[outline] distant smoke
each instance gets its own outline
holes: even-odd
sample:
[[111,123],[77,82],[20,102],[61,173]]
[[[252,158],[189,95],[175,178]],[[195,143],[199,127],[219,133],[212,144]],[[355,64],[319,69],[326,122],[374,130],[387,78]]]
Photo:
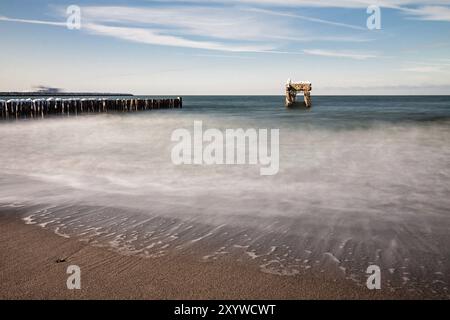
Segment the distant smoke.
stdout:
[[41,85],[33,87],[34,88],[36,92],[45,93],[59,93],[63,91],[61,88],[50,87]]

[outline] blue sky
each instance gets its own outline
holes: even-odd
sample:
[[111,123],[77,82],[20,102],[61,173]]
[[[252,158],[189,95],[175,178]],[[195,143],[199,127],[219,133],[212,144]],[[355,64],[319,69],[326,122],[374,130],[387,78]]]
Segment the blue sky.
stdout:
[[[413,0],[348,0],[342,1],[320,0],[264,0],[126,1],[103,0],[95,1],[51,1],[1,0],[0,5],[0,91],[25,91],[41,86],[57,87],[69,91],[126,92],[141,94],[183,95],[190,94],[283,94],[283,86],[287,79],[312,81],[314,94],[450,94],[450,0],[417,1]],[[70,4],[81,7],[81,30],[69,30],[66,25],[67,16],[66,9]],[[366,11],[369,5],[379,5],[381,9],[381,30],[369,30],[365,24],[369,16]]]

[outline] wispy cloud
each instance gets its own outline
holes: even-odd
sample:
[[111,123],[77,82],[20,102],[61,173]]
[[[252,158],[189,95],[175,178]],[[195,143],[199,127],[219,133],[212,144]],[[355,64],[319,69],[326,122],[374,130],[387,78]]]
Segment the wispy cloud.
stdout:
[[[163,30],[147,28],[125,27],[110,26],[96,23],[82,23],[82,30],[90,34],[112,37],[133,42],[166,46],[170,46],[191,48],[233,52],[268,52],[275,47],[267,44],[251,45],[241,45],[202,40],[200,41],[187,39],[180,36],[165,35]],[[14,22],[19,23],[43,25],[62,27],[68,26],[65,22],[14,18],[0,16],[0,21]]]
[[285,40],[293,42],[332,42],[353,43],[351,42],[357,43],[370,42],[376,39],[364,36],[342,36],[338,35],[332,36],[320,36],[322,35],[314,36],[292,36],[285,35],[281,36],[277,36],[272,38],[277,39]]
[[[172,43],[177,45],[216,50],[231,51],[264,52],[279,53],[282,51],[274,49],[285,43],[296,42],[367,42],[373,39],[352,34],[347,36],[336,35],[332,36],[315,35],[311,32],[297,32],[294,37],[285,34],[297,20],[301,20],[361,31],[368,31],[364,27],[295,14],[259,8],[217,6],[204,7],[197,4],[193,7],[172,6],[146,7],[106,6],[89,6],[83,8],[83,18],[93,22],[96,26],[94,33],[102,34],[127,40],[152,43],[160,37],[165,37],[166,40],[177,40],[161,42],[168,45]],[[137,24],[145,26],[146,30],[126,27],[126,30],[122,25]],[[202,37],[202,40],[191,41],[187,39],[193,37]],[[105,24],[117,24],[121,27],[106,27]],[[245,42],[247,46],[236,45],[235,42]]]
[[356,52],[344,51],[325,50],[321,49],[306,49],[302,51],[306,54],[311,55],[328,57],[343,58],[348,58],[358,60],[364,60],[373,58],[377,58],[377,55],[373,54]]
[[450,7],[440,6],[425,6],[415,9],[404,9],[403,11],[408,14],[414,18],[419,20],[430,21],[450,21]]
[[335,26],[348,28],[356,30],[360,30],[367,31],[367,28],[365,27],[349,24],[343,23],[312,17],[297,14],[286,12],[277,11],[264,9],[254,8],[250,8],[252,9],[247,9],[248,11],[261,13],[269,15],[273,15],[277,16],[294,18],[304,20],[311,22],[320,23]]
[[33,24],[46,25],[55,26],[66,27],[66,23],[64,22],[43,21],[41,20],[22,19],[6,17],[4,16],[0,16],[0,21],[14,22],[21,23]]
[[356,9],[366,8],[371,5],[377,5],[381,7],[396,9],[401,9],[406,6],[423,6],[425,1],[429,5],[450,5],[450,0],[369,0],[319,0],[321,1],[313,0],[282,0],[284,1],[276,0],[190,0],[178,0],[178,2],[204,3],[209,2],[233,4],[247,4],[263,6],[294,7],[304,7],[327,8],[333,8]]
[[[241,8],[225,6],[203,6],[198,4],[193,6],[163,5],[144,7],[116,6],[83,6],[82,11],[82,31],[95,35],[104,36],[139,43],[230,52],[245,52],[299,54],[283,50],[283,46],[292,42],[315,42],[319,41],[328,42],[363,42],[371,40],[352,35],[344,36],[316,36],[310,32],[298,32],[294,37],[285,34],[298,19],[358,30],[366,30],[361,27],[343,23],[271,10],[245,7]],[[4,21],[60,26],[65,26],[64,22],[58,22],[0,17]],[[58,8],[60,15],[65,17],[65,8]]]
[[[421,20],[436,21],[450,21],[450,0],[360,0],[342,0],[338,1],[334,0],[286,0],[282,1],[276,0],[214,0],[212,1],[218,3],[231,3],[243,5],[244,4],[261,7],[293,8],[294,7],[327,8],[350,9],[364,9],[371,5],[377,5],[383,8],[393,9],[402,11]],[[195,0],[196,3],[206,2],[210,2],[211,0]],[[306,17],[310,21],[314,21],[314,18]],[[320,22],[320,18],[315,22]],[[327,23],[325,19],[322,23]]]
[[239,55],[235,55],[217,54],[194,54],[191,56],[199,57],[216,58],[223,59],[252,59],[252,57]]
[[83,18],[92,22],[105,24],[138,25],[163,30],[168,33],[176,35],[184,35],[231,40],[254,41],[266,40],[270,37],[276,35],[280,35],[287,26],[287,24],[281,20],[273,20],[268,23],[264,21],[256,14],[242,11],[235,8],[223,7],[206,7],[197,5],[192,7],[178,6],[139,7],[123,6],[89,6],[83,7]]
[[406,67],[401,69],[401,71],[407,72],[420,73],[431,73],[442,72],[442,70],[440,67],[436,66],[413,66],[411,67]]
[[152,29],[125,27],[117,27],[90,23],[82,26],[83,28],[92,34],[112,37],[140,43],[159,45],[168,46],[183,47],[201,49],[237,52],[257,52],[270,51],[274,47],[261,45],[260,46],[254,45],[240,46],[238,45],[224,44],[208,41],[196,41],[174,36],[161,34],[156,30]]

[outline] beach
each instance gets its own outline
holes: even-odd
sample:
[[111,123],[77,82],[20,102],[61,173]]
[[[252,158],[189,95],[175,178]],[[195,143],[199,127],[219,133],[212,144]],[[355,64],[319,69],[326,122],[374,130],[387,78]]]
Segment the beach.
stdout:
[[[151,300],[145,304],[158,306],[178,304],[168,309],[172,316],[263,315],[287,318],[284,304],[293,306],[296,316],[305,310],[295,300],[450,300],[450,48],[449,44],[450,0],[318,1],[237,0],[229,1],[93,1],[68,2],[15,0],[0,4],[0,35],[2,39],[0,83],[0,299]],[[294,300],[277,303],[245,303],[265,299],[269,301]],[[342,314],[336,307],[324,307],[334,314]],[[245,302],[220,304],[210,300]],[[313,312],[323,309],[314,302]]]
[[[294,276],[280,276],[259,272],[256,266],[244,261],[237,263],[231,260],[216,262],[204,262],[192,255],[172,255],[156,258],[142,258],[131,255],[125,255],[102,248],[94,247],[82,241],[60,237],[50,231],[37,226],[27,225],[21,220],[19,214],[10,209],[7,213],[4,209],[0,213],[0,299],[381,299],[428,298],[401,290],[394,292],[383,290],[370,290],[329,274],[320,274],[306,273]],[[66,272],[68,265],[78,265],[81,270],[81,290],[67,290],[66,281],[69,276]],[[58,259],[65,261],[57,263]]]

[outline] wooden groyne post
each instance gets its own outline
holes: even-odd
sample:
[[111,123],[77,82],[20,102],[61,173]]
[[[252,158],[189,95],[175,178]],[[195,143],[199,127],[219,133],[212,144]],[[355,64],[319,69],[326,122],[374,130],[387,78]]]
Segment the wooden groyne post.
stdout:
[[311,96],[312,85],[310,82],[306,82],[292,83],[289,79],[288,81],[285,90],[286,97],[285,102],[286,107],[290,107],[297,103],[296,101],[296,97],[298,92],[303,92],[304,98],[304,106],[308,108],[312,107]]
[[98,113],[113,113],[136,112],[157,109],[173,109],[182,108],[182,97],[166,99],[119,98],[57,98],[49,97],[51,98],[25,99],[18,99],[0,100],[0,119],[38,119],[56,115],[75,116],[83,114]]

